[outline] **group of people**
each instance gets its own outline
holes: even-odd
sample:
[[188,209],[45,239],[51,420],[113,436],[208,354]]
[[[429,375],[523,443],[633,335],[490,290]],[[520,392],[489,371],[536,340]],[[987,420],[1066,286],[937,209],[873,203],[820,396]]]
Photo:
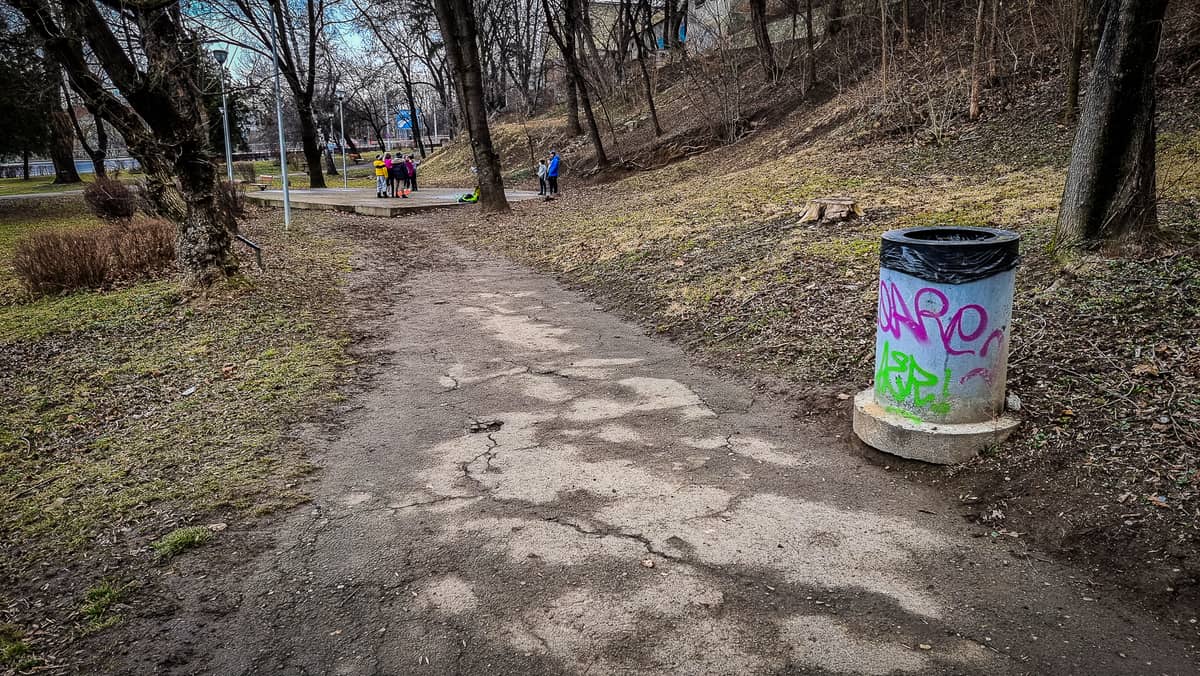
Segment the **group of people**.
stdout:
[[536,170],[539,182],[539,195],[546,196],[557,195],[559,191],[558,186],[558,181],[560,158],[556,151],[552,150],[549,160],[544,159],[540,159]]
[[414,161],[413,155],[404,156],[398,153],[394,159],[390,152],[378,157],[373,163],[376,179],[378,198],[407,198],[409,192],[417,192],[417,170],[419,163]]

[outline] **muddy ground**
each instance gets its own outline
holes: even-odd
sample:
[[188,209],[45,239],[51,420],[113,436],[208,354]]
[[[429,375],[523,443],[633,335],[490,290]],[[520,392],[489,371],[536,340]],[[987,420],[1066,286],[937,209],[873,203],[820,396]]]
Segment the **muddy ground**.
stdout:
[[257,528],[234,523],[208,546],[174,560],[120,626],[92,638],[90,672],[143,674],[678,673],[968,673],[1187,674],[1196,670],[1197,626],[1166,621],[1108,581],[1054,562],[1007,538],[990,538],[964,519],[959,501],[860,456],[836,427],[813,422],[781,398],[691,362],[678,346],[647,334],[542,274],[451,244],[437,225],[400,218],[371,224],[429,234],[431,244],[422,270],[412,274],[371,243],[356,257],[349,290],[357,320],[364,379],[336,416],[300,428],[321,470],[307,487],[312,501]]

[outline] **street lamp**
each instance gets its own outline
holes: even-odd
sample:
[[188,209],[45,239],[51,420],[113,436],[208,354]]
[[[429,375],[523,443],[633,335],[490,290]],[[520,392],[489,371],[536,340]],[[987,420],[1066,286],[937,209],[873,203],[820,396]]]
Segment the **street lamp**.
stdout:
[[224,83],[225,77],[225,69],[224,65],[228,56],[228,51],[224,49],[214,49],[210,52],[218,64],[220,72],[221,91],[222,101],[221,112],[223,120],[224,139],[225,147],[225,156],[227,167],[227,175],[229,183],[233,181],[233,175],[231,151],[231,141],[229,127],[229,122],[228,107]]
[[282,103],[279,62],[277,44],[278,21],[275,12],[271,10],[271,45],[274,73],[274,88],[280,158],[285,230],[290,229],[291,213],[287,162]]
[[342,157],[342,170],[344,185],[344,190],[348,190],[348,177],[346,163],[347,150],[344,124],[343,101],[345,94],[340,90],[336,92],[336,96],[338,103],[341,142],[340,142]]

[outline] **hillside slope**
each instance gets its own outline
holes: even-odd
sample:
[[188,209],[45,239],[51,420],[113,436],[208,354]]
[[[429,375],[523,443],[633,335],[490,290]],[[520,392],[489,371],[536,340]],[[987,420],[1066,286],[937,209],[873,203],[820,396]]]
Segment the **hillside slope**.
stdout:
[[[758,378],[773,395],[795,398],[797,415],[816,416],[848,431],[849,396],[872,383],[878,239],[885,230],[914,225],[989,225],[1014,229],[1022,235],[1023,262],[1018,275],[1009,389],[1021,397],[1023,425],[1009,442],[964,467],[938,468],[880,459],[914,479],[942,484],[962,499],[964,515],[980,523],[982,535],[1029,543],[1116,573],[1182,619],[1200,599],[1200,260],[1200,135],[1193,107],[1197,82],[1165,94],[1160,151],[1163,241],[1137,243],[1110,254],[1060,260],[1048,251],[1074,131],[1055,122],[1056,82],[1031,85],[1020,101],[976,124],[957,124],[937,146],[863,129],[854,89],[817,106],[801,106],[740,140],[648,171],[609,173],[586,185],[568,176],[562,200],[519,204],[510,217],[480,219],[462,229],[464,237],[560,275],[693,349],[710,362]],[[832,195],[852,195],[867,209],[861,221],[835,225],[799,224],[807,199]],[[525,128],[500,125],[498,136],[520,138]],[[547,139],[556,137],[551,119],[538,122]],[[587,163],[583,148],[567,162]]]

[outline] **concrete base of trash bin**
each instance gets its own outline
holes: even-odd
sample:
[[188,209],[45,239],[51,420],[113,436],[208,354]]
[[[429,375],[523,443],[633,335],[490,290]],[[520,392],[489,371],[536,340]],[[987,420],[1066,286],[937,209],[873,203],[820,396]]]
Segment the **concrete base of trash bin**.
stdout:
[[897,456],[939,464],[956,464],[975,458],[982,449],[1003,442],[1020,422],[1009,414],[983,422],[954,424],[922,422],[887,410],[876,402],[873,387],[859,393],[854,399],[853,430],[860,439],[871,447]]

